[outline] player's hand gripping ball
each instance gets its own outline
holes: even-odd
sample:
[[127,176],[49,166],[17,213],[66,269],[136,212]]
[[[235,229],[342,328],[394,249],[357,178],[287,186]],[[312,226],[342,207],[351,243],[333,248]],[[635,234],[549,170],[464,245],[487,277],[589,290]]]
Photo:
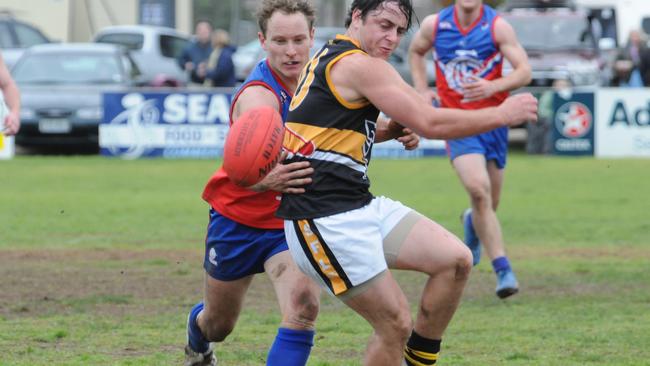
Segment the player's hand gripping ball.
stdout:
[[262,106],[245,111],[231,126],[224,147],[224,158],[223,167],[232,182],[239,186],[246,187],[253,185],[259,182],[273,169],[280,159],[284,135],[284,127],[281,116],[274,108],[267,106]]

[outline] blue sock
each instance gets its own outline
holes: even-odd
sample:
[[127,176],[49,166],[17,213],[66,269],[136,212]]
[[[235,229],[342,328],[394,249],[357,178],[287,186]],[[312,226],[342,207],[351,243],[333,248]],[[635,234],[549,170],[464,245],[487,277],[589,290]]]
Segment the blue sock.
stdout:
[[511,267],[508,259],[505,255],[501,257],[495,258],[492,262],[493,270],[494,268],[495,273],[500,271],[507,270],[511,270]]
[[310,330],[296,330],[285,328],[279,328],[274,342],[268,354],[266,366],[302,366],[306,365],[313,344],[313,340],[315,332]]
[[192,308],[189,314],[188,319],[188,343],[191,349],[199,353],[204,353],[208,351],[209,347],[209,343],[203,334],[196,321],[199,313],[203,310],[204,306],[203,302],[199,302]]

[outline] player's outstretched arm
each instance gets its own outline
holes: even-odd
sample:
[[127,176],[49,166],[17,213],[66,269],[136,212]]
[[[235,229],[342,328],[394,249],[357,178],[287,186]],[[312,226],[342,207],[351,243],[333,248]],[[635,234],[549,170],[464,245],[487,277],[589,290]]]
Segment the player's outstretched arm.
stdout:
[[387,115],[419,135],[427,138],[450,139],[474,135],[503,126],[517,125],[527,121],[537,121],[537,101],[530,93],[520,94],[509,98],[501,106],[471,111],[454,109],[436,108],[425,102],[418,92],[403,81],[393,67],[384,60],[361,54],[355,54],[342,59],[332,68],[331,77],[339,92],[346,100],[353,101],[368,100]]

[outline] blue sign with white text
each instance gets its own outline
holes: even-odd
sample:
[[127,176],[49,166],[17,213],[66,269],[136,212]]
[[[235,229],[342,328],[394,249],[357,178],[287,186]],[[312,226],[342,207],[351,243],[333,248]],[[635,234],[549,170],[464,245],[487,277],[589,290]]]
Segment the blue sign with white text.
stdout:
[[129,93],[105,93],[103,97],[104,117],[99,129],[100,154],[108,156],[118,156],[129,159],[144,157],[188,158],[214,158],[222,155],[226,135],[229,128],[229,111],[232,94],[201,92],[180,92],[176,93],[154,92],[149,93],[131,92]]

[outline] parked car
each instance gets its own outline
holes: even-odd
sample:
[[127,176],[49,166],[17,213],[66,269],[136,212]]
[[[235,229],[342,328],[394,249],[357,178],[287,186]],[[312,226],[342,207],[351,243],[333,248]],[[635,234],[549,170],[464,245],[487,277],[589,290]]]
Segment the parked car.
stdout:
[[90,43],[79,43],[75,44],[48,44],[34,46],[27,50],[14,66],[13,76],[21,91],[21,127],[15,143],[26,146],[87,145],[98,146],[98,126],[103,118],[102,93],[112,91],[118,92],[142,84],[140,72],[137,66],[123,47],[114,45]]
[[[566,79],[571,81],[574,86],[597,86],[601,84],[601,61],[597,41],[593,35],[588,17],[588,13],[579,8],[571,1],[562,0],[546,1],[539,0],[515,1],[506,2],[501,16],[510,23],[514,29],[519,41],[527,52],[532,71],[532,80],[530,86],[546,87],[551,86],[556,79]],[[511,66],[506,63],[504,67],[504,75],[511,70]]]
[[26,48],[39,44],[49,43],[50,39],[46,36],[37,28],[29,24],[16,19],[9,13],[4,12],[0,12],[0,49],[5,63],[10,70],[23,53]]
[[171,86],[187,84],[188,77],[184,70],[178,65],[177,60],[185,47],[190,43],[190,36],[180,32],[172,28],[146,25],[122,25],[103,28],[94,36],[93,41],[99,43],[106,43],[122,45],[128,49],[141,70],[143,79],[152,85],[160,86],[164,85]]
[[[255,39],[237,48],[237,50],[233,55],[233,62],[235,66],[235,73],[238,81],[244,81],[254,67],[265,55],[260,43],[258,39]],[[330,39],[334,38],[336,34],[341,34],[345,33],[345,28],[339,27],[317,27],[315,31],[314,40],[314,45],[310,50],[310,54],[313,55],[317,51]]]

